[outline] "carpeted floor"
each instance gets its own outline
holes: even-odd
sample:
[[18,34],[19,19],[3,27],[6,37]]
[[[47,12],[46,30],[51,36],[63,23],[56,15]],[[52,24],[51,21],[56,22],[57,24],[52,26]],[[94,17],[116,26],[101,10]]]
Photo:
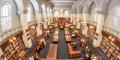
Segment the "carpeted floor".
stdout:
[[67,46],[64,35],[64,31],[62,30],[58,31],[60,32],[59,37],[58,49],[57,54],[57,59],[68,59],[68,57]]
[[41,50],[40,53],[40,57],[42,58],[46,58],[49,48],[50,44],[52,44],[53,38],[53,33],[50,33],[50,37],[47,41],[46,39],[46,47]]
[[[58,47],[57,52],[57,59],[68,59],[67,45],[66,44],[64,35],[64,31],[62,30],[60,30],[59,39]],[[46,58],[49,48],[50,44],[52,44],[53,34],[52,32],[50,35],[50,40],[49,38],[46,42],[46,47],[41,50],[40,53],[41,58]]]

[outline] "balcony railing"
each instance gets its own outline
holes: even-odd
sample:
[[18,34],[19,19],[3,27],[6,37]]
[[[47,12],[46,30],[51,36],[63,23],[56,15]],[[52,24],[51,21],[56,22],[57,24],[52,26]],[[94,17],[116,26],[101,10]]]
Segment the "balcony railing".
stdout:
[[1,33],[0,38],[0,43],[5,39],[11,35],[17,33],[18,31],[22,31],[22,27],[20,26],[7,30],[6,32]]
[[88,20],[88,23],[96,26],[97,24],[98,23]]
[[120,32],[112,28],[111,28],[104,26],[103,28],[103,32],[104,31],[108,32],[114,35],[120,39]]
[[32,25],[38,22],[36,21],[38,20],[33,20],[35,21],[28,22],[28,25]]

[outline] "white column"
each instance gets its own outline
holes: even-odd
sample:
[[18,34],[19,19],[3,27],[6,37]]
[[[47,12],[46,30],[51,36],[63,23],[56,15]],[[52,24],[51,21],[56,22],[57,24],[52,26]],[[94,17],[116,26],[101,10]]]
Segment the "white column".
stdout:
[[26,31],[26,29],[28,29],[27,16],[27,15],[23,13],[24,14],[20,14],[21,23],[23,32],[23,36],[21,37],[23,37],[23,41],[26,47],[29,48],[32,46],[32,42],[30,38],[30,40],[26,39],[28,38]]
[[97,27],[96,32],[99,34],[101,34],[103,29],[104,21],[105,17],[104,14],[100,13],[98,13],[97,16]]
[[77,19],[76,23],[77,21],[76,28],[79,29],[80,29],[80,25],[79,18],[80,14],[79,13],[79,8],[77,8]]
[[104,22],[105,17],[105,13],[102,11],[97,11],[97,26],[96,33],[98,34],[97,39],[98,40],[94,40],[93,44],[95,47],[99,47],[102,40],[102,35],[103,37],[102,33]]
[[42,24],[44,25],[44,29],[47,29],[47,22],[46,21]]
[[72,12],[70,15],[70,22],[72,22]]
[[94,39],[93,42],[93,46],[95,47],[99,47],[102,40],[102,36],[103,38],[102,34],[97,34],[99,35],[95,37],[98,39]]
[[75,25],[76,25],[76,20],[77,22],[76,18],[77,20],[77,15],[75,11],[75,9],[73,9],[72,20],[71,22]]
[[37,36],[43,35],[42,34],[42,30],[40,26],[41,18],[41,14],[40,13],[36,13],[37,25],[38,23],[37,30]]
[[80,22],[77,22],[76,28],[79,29],[80,29]]
[[79,15],[80,17],[79,11],[80,11],[78,7],[77,10],[77,14],[76,12],[77,16],[77,23],[79,20]]
[[87,20],[91,18],[89,18],[89,14],[86,10],[83,14],[83,27],[84,25],[82,33],[85,35],[87,34],[88,28],[87,24]]

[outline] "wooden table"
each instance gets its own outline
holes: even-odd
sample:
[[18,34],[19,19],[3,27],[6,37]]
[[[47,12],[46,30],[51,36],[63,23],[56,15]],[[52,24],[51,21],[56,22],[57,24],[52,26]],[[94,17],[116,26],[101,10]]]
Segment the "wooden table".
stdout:
[[59,30],[55,30],[54,34],[59,34]]
[[59,35],[54,35],[53,39],[53,43],[58,43],[59,37]]
[[57,60],[57,44],[50,44],[49,50],[47,56],[46,60]]
[[74,51],[71,45],[72,44],[67,43],[68,53],[70,58],[73,58],[81,56],[80,55],[80,50]]
[[67,43],[70,42],[71,42],[71,36],[69,35],[65,35],[65,38]]
[[65,30],[65,35],[68,34],[69,34],[71,33],[67,30]]

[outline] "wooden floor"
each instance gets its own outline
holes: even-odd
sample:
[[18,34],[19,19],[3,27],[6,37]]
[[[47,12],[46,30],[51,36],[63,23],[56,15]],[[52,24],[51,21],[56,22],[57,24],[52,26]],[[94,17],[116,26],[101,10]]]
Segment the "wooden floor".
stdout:
[[50,44],[49,50],[47,55],[46,60],[56,60],[57,58],[57,44]]

